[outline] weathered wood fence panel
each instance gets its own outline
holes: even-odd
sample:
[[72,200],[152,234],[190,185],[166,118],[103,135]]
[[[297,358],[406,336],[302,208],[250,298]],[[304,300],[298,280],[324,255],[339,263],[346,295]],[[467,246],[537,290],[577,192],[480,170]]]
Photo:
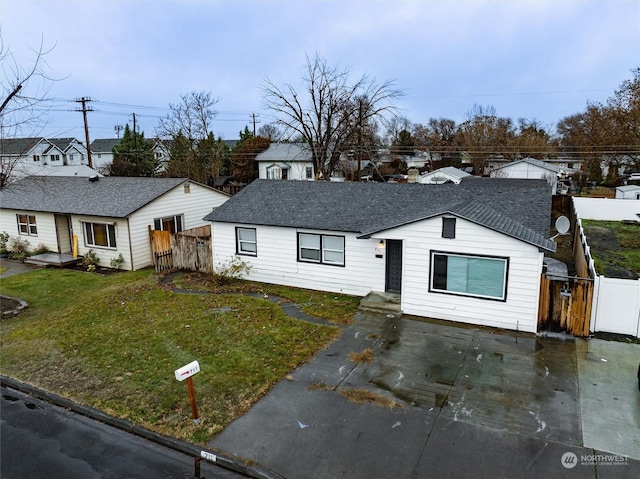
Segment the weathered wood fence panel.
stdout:
[[213,273],[212,243],[211,227],[207,225],[173,234],[167,231],[152,230],[149,226],[154,268],[157,273],[170,270],[181,269],[196,271],[207,273]]
[[540,286],[540,296],[538,322],[538,328],[542,330],[555,331],[563,331],[576,336],[585,337],[589,335],[591,313],[594,284],[592,280],[580,278],[566,278],[566,280],[553,280],[548,278],[546,274],[542,274]]
[[190,270],[206,273],[213,273],[212,239],[210,226],[204,226],[178,233],[172,236],[173,262],[174,268]]
[[150,225],[149,230],[151,245],[152,259],[156,273],[173,269],[173,265],[171,241],[171,233],[167,231],[152,230]]

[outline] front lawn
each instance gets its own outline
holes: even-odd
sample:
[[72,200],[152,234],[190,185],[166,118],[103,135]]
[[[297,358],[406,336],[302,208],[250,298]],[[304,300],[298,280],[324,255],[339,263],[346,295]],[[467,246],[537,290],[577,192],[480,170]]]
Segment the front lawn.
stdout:
[[[0,326],[1,340],[0,371],[4,374],[129,420],[164,434],[204,444],[235,418],[241,415],[275,383],[297,366],[307,361],[340,333],[337,327],[311,324],[288,318],[274,303],[238,294],[180,294],[158,283],[152,272],[146,271],[105,276],[69,270],[46,269],[0,279],[3,294],[24,299],[30,306],[19,317],[3,320]],[[278,296],[307,298],[307,306],[321,308],[325,317],[342,322],[356,311],[357,298],[277,287]],[[201,372],[193,377],[201,422],[197,427],[191,420],[186,384],[175,380],[174,370],[194,360],[199,360]],[[265,285],[246,286],[242,289],[268,289]]]

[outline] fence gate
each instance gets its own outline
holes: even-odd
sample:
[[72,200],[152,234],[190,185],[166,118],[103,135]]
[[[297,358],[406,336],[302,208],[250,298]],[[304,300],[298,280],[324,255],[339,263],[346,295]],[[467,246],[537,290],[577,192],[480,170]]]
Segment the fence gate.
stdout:
[[540,296],[538,320],[538,330],[565,332],[577,336],[585,337],[589,335],[593,290],[593,280],[586,278],[580,278],[550,279],[546,274],[542,274],[540,288]]
[[152,230],[149,225],[149,230],[154,268],[157,273],[174,269],[180,269],[196,271],[207,273],[213,273],[212,243],[210,226],[199,227],[173,234],[168,231]]
[[149,231],[151,243],[152,257],[153,262],[156,273],[173,269],[173,253],[171,243],[171,233],[168,231],[152,230],[150,225],[149,227]]

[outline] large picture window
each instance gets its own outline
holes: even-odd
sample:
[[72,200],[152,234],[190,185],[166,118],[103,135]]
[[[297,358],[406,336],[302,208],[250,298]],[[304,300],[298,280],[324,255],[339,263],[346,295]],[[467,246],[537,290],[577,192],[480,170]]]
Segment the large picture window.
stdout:
[[37,232],[36,217],[32,215],[18,214],[17,216],[18,228],[21,235],[27,235],[36,236]]
[[116,229],[114,224],[100,223],[83,223],[85,236],[85,245],[90,246],[115,249],[116,247]]
[[508,258],[477,256],[439,252],[433,251],[431,255],[430,291],[500,300],[506,300],[506,292],[508,265]]
[[154,219],[154,229],[156,230],[169,231],[171,234],[183,231],[183,215],[176,215],[167,217]]
[[236,248],[237,254],[246,255],[257,256],[257,240],[256,229],[252,228],[236,228]]
[[345,239],[341,236],[312,234],[306,233],[298,233],[298,260],[305,262],[313,262],[326,264],[343,266],[345,263]]

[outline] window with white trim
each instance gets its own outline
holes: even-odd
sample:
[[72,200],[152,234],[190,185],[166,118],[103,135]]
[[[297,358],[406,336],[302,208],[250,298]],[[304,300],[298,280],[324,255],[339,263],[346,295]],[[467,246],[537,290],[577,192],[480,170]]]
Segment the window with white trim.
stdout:
[[430,291],[443,293],[506,301],[508,262],[508,258],[469,255],[431,251]]
[[20,234],[23,235],[37,236],[37,230],[36,217],[32,215],[21,214],[17,214],[18,229]]
[[60,155],[58,154],[53,154],[51,155],[50,156],[50,160],[53,162],[60,161]]
[[85,239],[85,245],[87,246],[105,248],[116,249],[116,229],[115,224],[107,223],[95,223],[87,222],[83,224]]
[[333,265],[344,266],[345,262],[345,238],[342,236],[313,234],[308,233],[298,233],[298,260],[304,262],[312,262]]
[[236,227],[236,250],[237,254],[244,255],[257,256],[257,237],[255,228],[244,228]]
[[183,231],[183,215],[177,215],[154,219],[154,230],[169,231],[171,234]]

